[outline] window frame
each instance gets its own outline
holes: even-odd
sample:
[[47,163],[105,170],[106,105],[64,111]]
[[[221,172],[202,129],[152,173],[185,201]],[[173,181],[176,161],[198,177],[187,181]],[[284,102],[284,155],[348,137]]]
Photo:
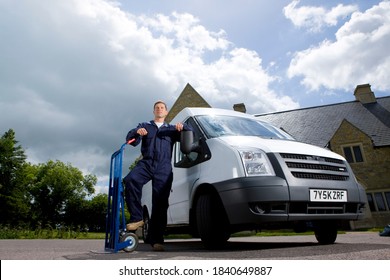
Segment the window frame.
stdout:
[[[386,190],[382,191],[375,191],[366,193],[369,206],[371,212],[383,213],[384,212],[390,212],[390,192],[389,190]],[[378,201],[379,197],[380,199],[379,204]]]
[[[186,155],[181,152],[180,146],[180,142],[176,142],[174,145],[173,152],[174,153],[173,158],[173,164],[175,168],[189,168],[196,165],[200,164],[200,163],[210,159],[211,156],[207,146],[205,143],[202,146],[200,140],[205,138],[204,134],[199,127],[196,121],[193,117],[188,117],[184,122],[191,126],[193,130],[194,136],[194,143],[198,144],[205,148],[200,152],[191,152],[190,154]],[[206,152],[207,156],[204,156]]]
[[[353,143],[349,144],[341,145],[341,148],[343,155],[346,159],[348,163],[353,164],[365,163],[366,161],[364,153],[364,151],[362,143]],[[357,161],[357,154],[355,150],[355,148],[358,148],[360,153],[361,159],[361,161]],[[347,156],[346,151],[346,149],[348,149],[351,155],[352,159],[352,161],[349,161],[349,156]]]

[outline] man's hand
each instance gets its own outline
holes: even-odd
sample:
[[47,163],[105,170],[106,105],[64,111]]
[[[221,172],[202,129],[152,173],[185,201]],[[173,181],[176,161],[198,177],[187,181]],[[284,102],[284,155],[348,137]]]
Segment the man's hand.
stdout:
[[181,123],[177,123],[175,126],[177,131],[179,131],[179,132],[183,130],[183,124]]
[[147,131],[145,128],[140,128],[137,130],[137,134],[141,135],[139,136],[143,136],[147,135],[148,132]]

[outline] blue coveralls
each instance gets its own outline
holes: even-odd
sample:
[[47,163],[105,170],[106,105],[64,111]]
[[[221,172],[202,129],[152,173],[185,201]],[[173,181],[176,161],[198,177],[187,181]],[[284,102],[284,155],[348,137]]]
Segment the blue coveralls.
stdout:
[[[169,205],[168,201],[173,179],[172,167],[171,162],[173,146],[175,142],[180,140],[180,132],[176,130],[175,126],[165,123],[159,128],[153,121],[141,123],[135,128],[129,131],[126,138],[127,141],[133,138],[137,139],[130,145],[137,146],[142,141],[141,148],[142,158],[124,179],[125,187],[125,197],[127,206],[130,213],[130,222],[136,222],[143,219],[143,212],[141,203],[142,191],[143,186],[152,179],[152,210],[149,228],[149,242],[151,245],[158,243],[162,244],[164,241],[163,237],[165,228],[167,224],[167,210]],[[145,128],[148,133],[144,136],[140,136],[136,131],[140,128]],[[188,125],[183,124],[183,130],[191,130]]]

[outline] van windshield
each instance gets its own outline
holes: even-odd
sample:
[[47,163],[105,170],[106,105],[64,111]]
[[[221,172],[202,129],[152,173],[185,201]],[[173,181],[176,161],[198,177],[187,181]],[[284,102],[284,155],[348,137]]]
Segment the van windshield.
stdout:
[[290,135],[283,131],[269,124],[255,119],[239,117],[235,116],[217,115],[204,115],[198,116],[196,118],[200,124],[205,133],[208,138],[212,138],[224,136],[258,136],[264,138],[281,139],[290,140],[294,140]]

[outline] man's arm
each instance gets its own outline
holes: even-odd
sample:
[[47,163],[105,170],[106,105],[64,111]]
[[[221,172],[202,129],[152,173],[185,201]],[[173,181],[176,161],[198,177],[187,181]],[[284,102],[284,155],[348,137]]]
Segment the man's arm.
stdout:
[[177,123],[177,124],[173,126],[176,132],[173,138],[174,143],[175,142],[179,142],[180,140],[180,132],[183,131],[193,131],[192,127],[186,123]]
[[[131,139],[135,139],[135,141],[130,145],[137,146],[139,144],[142,138],[140,133],[137,133],[142,129],[146,131],[142,124],[141,123],[135,128],[131,129],[128,133],[126,137],[126,142],[127,142]],[[145,134],[146,135],[147,131]]]
[[179,123],[176,124],[175,127],[176,130],[179,131],[179,132],[184,130],[185,131],[192,131],[192,129],[188,124],[184,123],[184,124],[179,122]]

